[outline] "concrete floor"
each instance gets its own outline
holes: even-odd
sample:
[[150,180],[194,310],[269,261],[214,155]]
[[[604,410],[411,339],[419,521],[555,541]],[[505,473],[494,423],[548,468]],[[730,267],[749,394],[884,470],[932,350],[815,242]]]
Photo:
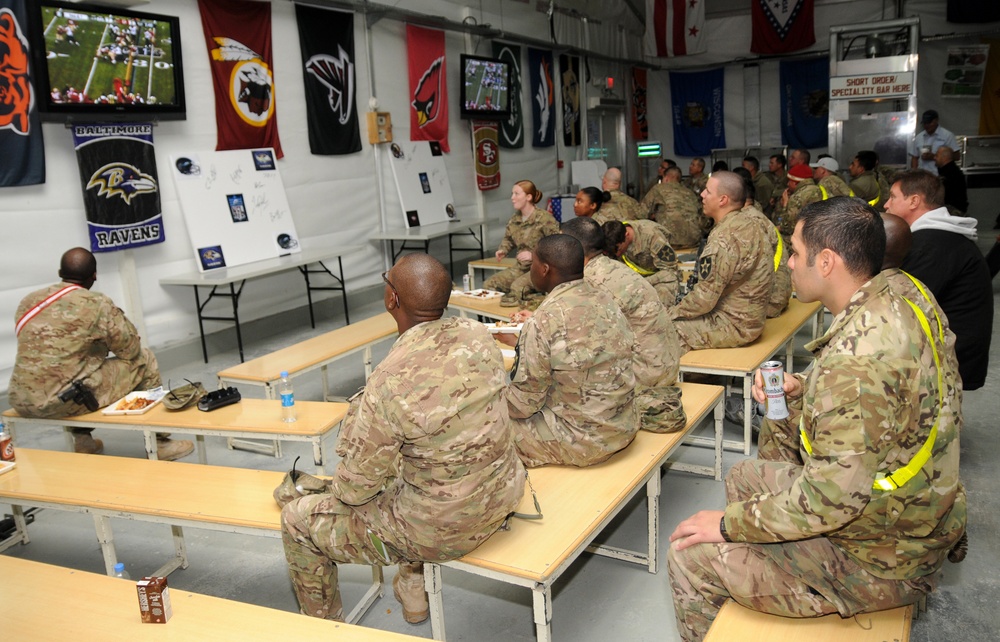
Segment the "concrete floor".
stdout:
[[[959,565],[945,564],[940,589],[928,599],[928,612],[915,621],[910,639],[919,642],[995,640],[1000,629],[1000,592],[997,569],[1000,564],[1000,491],[994,443],[1000,389],[1000,314],[994,320],[993,372],[983,389],[965,395],[962,474],[968,492],[970,548],[967,560]],[[552,630],[556,640],[678,640],[665,567],[653,576],[642,568],[606,558],[583,555],[555,586]],[[187,528],[190,567],[170,574],[170,586],[289,611],[297,611],[279,540]],[[451,640],[535,640],[530,591],[444,568],[447,633]],[[90,516],[49,510],[38,512],[30,526],[31,544],[8,550],[5,554],[100,573],[103,561]],[[302,339],[343,325],[343,313],[336,300],[317,304],[318,328],[310,330],[305,307],[244,326],[246,358],[250,359]],[[684,473],[666,471],[662,479],[660,555],[664,561],[668,535],[680,520],[701,508],[723,508],[724,498],[722,483]],[[204,365],[197,344],[160,354],[164,380],[177,385],[187,378],[215,387],[215,372],[239,361],[232,330],[210,335],[210,362]],[[125,520],[113,520],[118,555],[133,578],[153,572],[173,550],[167,527]],[[211,464],[286,471],[297,454],[309,461],[309,447],[285,443],[283,459],[227,449],[222,438],[206,438]],[[646,531],[644,498],[640,496],[608,528],[600,538],[616,545],[642,548]],[[430,624],[406,625],[390,590],[361,621],[361,625],[430,638]],[[363,383],[360,355],[339,362],[331,373],[332,388],[348,395]],[[140,436],[96,431],[110,456],[144,457]],[[361,596],[371,575],[365,566],[344,566],[340,572],[345,604],[351,605]],[[54,427],[17,435],[20,447],[65,449],[61,428]],[[351,313],[357,320],[381,312],[380,289],[351,294]],[[296,380],[296,396],[301,399],[321,399],[319,374]],[[687,446],[679,455],[682,461],[709,464],[711,451]],[[988,249],[994,237],[992,215],[981,227],[981,248]],[[723,460],[726,471],[743,455],[727,452]],[[376,362],[385,356],[390,344],[386,341],[375,350]],[[727,438],[740,438],[738,427],[726,422]],[[798,338],[798,356],[807,356],[801,347],[807,339],[804,331]],[[994,296],[1000,296],[1000,279],[994,285]]]

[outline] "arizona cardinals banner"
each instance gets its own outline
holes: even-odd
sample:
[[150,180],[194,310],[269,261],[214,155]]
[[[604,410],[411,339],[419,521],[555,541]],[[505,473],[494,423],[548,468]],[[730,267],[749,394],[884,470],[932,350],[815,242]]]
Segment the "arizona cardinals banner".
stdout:
[[781,61],[779,65],[782,143],[791,147],[807,149],[826,146],[828,142],[829,91],[829,61],[826,57],[809,60],[795,61]]
[[80,173],[92,252],[109,252],[158,243],[165,241],[151,123],[129,124],[82,124],[73,126],[73,136]]
[[647,99],[647,70],[633,67],[632,70],[632,95],[631,99],[632,109],[632,126],[633,138],[637,141],[648,140]]
[[563,127],[563,141],[565,146],[577,146],[580,142],[580,101],[579,78],[579,57],[560,55],[560,69],[562,81]]
[[444,31],[423,28],[408,24],[406,28],[408,57],[410,100],[410,141],[438,141],[443,152],[450,152],[448,141],[448,99],[446,79]]
[[0,187],[38,184],[45,182],[44,146],[33,86],[30,77],[31,56],[27,36],[27,19],[24,0],[0,0],[0,148],[3,152],[0,156]]
[[644,40],[646,52],[651,56],[662,57],[671,57],[701,53],[706,50],[707,42],[705,31],[705,0],[646,0],[647,27]]
[[553,56],[551,51],[528,48],[529,73],[531,92],[533,134],[532,147],[548,147],[555,144],[554,87],[553,80]]
[[303,60],[309,142],[311,153],[318,155],[337,155],[354,153],[362,150],[355,94],[356,87],[354,45],[354,14],[295,4],[301,53]]
[[498,133],[498,126],[496,122],[480,121],[473,121],[472,126],[475,164],[478,190],[485,191],[498,188],[500,184]]
[[507,63],[510,67],[510,115],[508,119],[500,122],[499,141],[500,147],[512,149],[522,148],[524,144],[522,94],[521,50],[519,46],[493,42],[493,56]]
[[273,147],[278,158],[283,157],[278,134],[275,103],[271,38],[271,3],[240,0],[198,0],[204,33],[209,53],[215,96],[216,118],[218,130],[217,150]]
[[775,54],[791,52],[806,48],[815,43],[814,24],[814,0],[785,0],[778,2],[763,0],[751,0],[752,34],[751,52],[762,54]]
[[670,72],[670,84],[672,100],[675,153],[680,156],[700,156],[709,155],[712,149],[726,148],[723,111],[723,90],[724,70],[719,68],[700,72]]

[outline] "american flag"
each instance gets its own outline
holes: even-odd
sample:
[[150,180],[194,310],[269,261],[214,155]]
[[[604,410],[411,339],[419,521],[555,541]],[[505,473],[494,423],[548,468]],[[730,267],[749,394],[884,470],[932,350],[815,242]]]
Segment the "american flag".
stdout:
[[551,197],[548,202],[548,210],[560,224],[562,221],[562,201],[560,197]]

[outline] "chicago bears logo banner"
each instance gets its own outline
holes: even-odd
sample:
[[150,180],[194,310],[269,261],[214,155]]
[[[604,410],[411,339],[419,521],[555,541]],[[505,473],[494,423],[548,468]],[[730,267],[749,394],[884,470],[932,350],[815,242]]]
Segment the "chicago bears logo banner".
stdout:
[[218,131],[217,150],[273,147],[278,158],[283,157],[278,134],[275,104],[271,38],[271,3],[239,0],[198,0],[204,33],[208,50],[215,94],[216,118]]
[[30,78],[31,57],[28,44],[25,5],[24,0],[0,0],[0,151],[0,187],[38,184],[45,182],[44,146],[34,93]]
[[356,87],[353,14],[295,4],[304,74],[309,142],[311,153],[318,155],[339,155],[359,152],[362,148],[356,102]]
[[780,3],[766,0],[751,0],[752,34],[751,52],[762,54],[775,54],[792,52],[809,47],[815,43],[814,22],[814,0],[787,0]]
[[444,32],[415,26],[407,24],[406,30],[408,58],[410,100],[410,141],[438,141],[443,152],[450,152],[448,141],[448,101],[446,80]]
[[510,115],[508,119],[500,122],[499,145],[504,148],[515,149],[522,148],[524,144],[522,94],[521,50],[519,46],[502,43],[493,42],[493,56],[507,63],[510,67]]
[[682,156],[702,156],[710,154],[711,150],[726,147],[724,126],[723,93],[724,70],[719,68],[698,72],[670,72],[670,85],[672,100],[672,112],[675,147],[675,154]]
[[472,127],[477,186],[480,191],[485,191],[498,188],[500,184],[499,157],[498,124],[491,122],[473,121]]
[[152,125],[147,123],[129,124],[81,124],[73,126],[73,136],[80,173],[91,248],[93,252],[109,252],[163,242],[165,238],[161,213],[160,197],[153,144]]
[[555,144],[555,119],[553,69],[553,56],[551,51],[528,48],[529,74],[531,91],[532,119],[533,132],[532,137],[532,147],[548,147]]

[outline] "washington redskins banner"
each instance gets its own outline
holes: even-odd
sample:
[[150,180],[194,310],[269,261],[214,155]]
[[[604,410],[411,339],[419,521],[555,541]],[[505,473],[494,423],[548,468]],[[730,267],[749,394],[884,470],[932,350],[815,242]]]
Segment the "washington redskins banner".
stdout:
[[44,146],[34,91],[30,77],[31,56],[27,36],[27,19],[24,0],[0,0],[0,151],[0,187],[38,184],[45,182]]
[[308,133],[311,153],[318,155],[339,155],[359,152],[362,148],[356,102],[356,87],[353,14],[296,4],[295,6],[304,71]]
[[644,40],[646,53],[656,57],[671,57],[701,53],[707,49],[707,38],[705,32],[705,0],[646,0],[647,27]]
[[532,142],[533,147],[548,147],[555,144],[555,118],[553,74],[553,55],[551,51],[528,48],[528,60],[531,95],[530,100],[532,107],[532,125],[533,129]]
[[198,0],[204,33],[208,50],[215,94],[216,118],[218,131],[217,150],[273,147],[278,158],[283,157],[278,134],[275,104],[271,36],[271,7],[269,2],[257,2],[241,0]]
[[778,2],[763,0],[751,0],[752,34],[751,52],[761,54],[776,54],[792,52],[806,48],[815,43],[814,22],[814,0],[785,0]]
[[161,213],[160,196],[153,144],[152,125],[148,123],[130,123],[126,124],[79,124],[73,126],[73,137],[80,173],[91,248],[93,252],[108,252],[164,242],[165,238]]
[[443,152],[450,152],[448,141],[448,100],[446,78],[444,31],[423,28],[408,24],[406,28],[408,59],[410,98],[410,141],[438,141]]
[[632,67],[632,87],[631,104],[632,126],[633,138],[638,141],[648,140],[647,97],[647,69]]
[[500,184],[498,126],[496,122],[478,121],[472,121],[473,140],[477,185],[480,192],[498,188]]
[[523,148],[524,143],[522,94],[521,51],[520,46],[497,42],[494,42],[492,51],[494,57],[506,62],[510,67],[510,116],[499,123],[499,145],[504,148],[515,149]]

